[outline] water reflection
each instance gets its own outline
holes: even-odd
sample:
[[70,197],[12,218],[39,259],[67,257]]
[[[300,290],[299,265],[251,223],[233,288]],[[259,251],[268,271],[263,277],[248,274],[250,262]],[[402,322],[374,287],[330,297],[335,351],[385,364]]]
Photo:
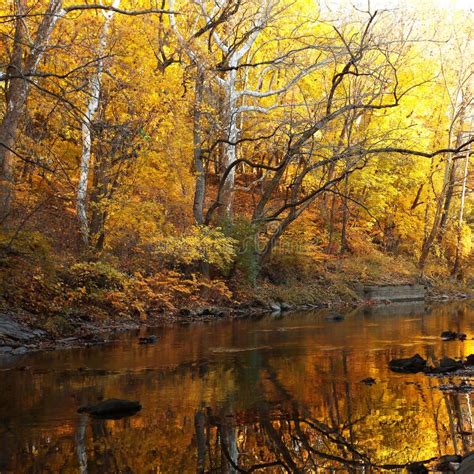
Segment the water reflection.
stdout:
[[[395,374],[387,370],[388,360],[420,353],[424,357],[461,357],[474,352],[474,310],[470,302],[432,307],[422,305],[390,306],[352,311],[343,322],[326,321],[324,313],[290,314],[277,319],[267,316],[259,319],[158,329],[159,343],[148,346],[138,345],[136,336],[94,349],[59,351],[0,361],[0,472],[115,472],[126,473],[171,472],[377,472],[384,469],[400,472],[409,463],[436,458],[444,454],[465,453],[473,450],[473,394],[438,389],[461,382],[461,378]],[[144,408],[138,415],[120,420],[95,420],[76,412],[79,406],[110,398],[140,400]],[[468,341],[442,342],[438,336],[445,329],[468,333]],[[376,385],[360,383],[366,377],[374,377]]]

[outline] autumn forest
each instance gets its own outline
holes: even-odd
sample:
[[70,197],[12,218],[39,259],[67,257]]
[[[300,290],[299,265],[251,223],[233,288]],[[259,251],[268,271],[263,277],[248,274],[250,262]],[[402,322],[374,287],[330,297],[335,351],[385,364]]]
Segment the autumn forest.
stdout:
[[[419,279],[469,282],[472,212],[469,158],[473,125],[472,17],[467,9],[430,9],[430,1],[414,7],[402,3],[396,8],[359,8],[336,2],[332,7],[310,1],[134,2],[115,0],[110,4],[82,4],[59,0],[33,2],[18,0],[2,3],[1,54],[0,192],[5,303],[52,314],[63,308],[65,291],[73,299],[94,299],[89,290],[104,280],[108,300],[121,311],[135,310],[143,316],[172,307],[178,297],[230,298],[259,286],[298,283],[315,275],[341,287],[346,279]],[[174,293],[160,296],[162,308],[153,301],[157,293]],[[124,288],[136,296],[118,294]]]
[[365,472],[474,472],[473,436],[474,324],[472,256],[474,221],[474,10],[467,0],[0,0],[0,387],[0,472],[197,472]]

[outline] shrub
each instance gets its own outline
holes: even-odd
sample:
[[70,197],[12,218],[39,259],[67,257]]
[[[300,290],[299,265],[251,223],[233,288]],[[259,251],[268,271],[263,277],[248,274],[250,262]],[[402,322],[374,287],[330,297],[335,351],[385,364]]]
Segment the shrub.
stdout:
[[258,244],[257,235],[258,229],[257,225],[244,218],[240,218],[232,222],[225,222],[223,226],[224,233],[234,240],[237,249],[235,257],[235,263],[236,269],[240,270],[244,276],[245,280],[254,286],[259,272],[258,261]]
[[98,290],[118,290],[123,289],[125,279],[125,275],[119,271],[111,264],[102,261],[96,262],[83,262],[75,264],[69,269],[64,278],[67,284],[74,288],[84,288],[90,292]]
[[187,265],[199,263],[206,263],[214,266],[221,270],[226,270],[234,260],[236,252],[236,241],[231,237],[224,234],[220,228],[214,228],[206,226],[194,226],[186,235],[165,237],[158,242],[157,254],[170,263]]

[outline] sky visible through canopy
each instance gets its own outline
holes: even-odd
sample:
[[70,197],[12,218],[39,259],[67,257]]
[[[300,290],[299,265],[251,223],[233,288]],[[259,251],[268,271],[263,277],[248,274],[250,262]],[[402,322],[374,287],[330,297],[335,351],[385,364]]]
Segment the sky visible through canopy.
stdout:
[[359,9],[367,10],[367,5],[370,4],[370,9],[373,10],[378,9],[399,8],[423,6],[425,7],[449,9],[462,9],[474,11],[474,0],[420,0],[413,1],[401,0],[322,0],[321,4],[329,9],[334,8],[346,7],[348,8],[353,6]]

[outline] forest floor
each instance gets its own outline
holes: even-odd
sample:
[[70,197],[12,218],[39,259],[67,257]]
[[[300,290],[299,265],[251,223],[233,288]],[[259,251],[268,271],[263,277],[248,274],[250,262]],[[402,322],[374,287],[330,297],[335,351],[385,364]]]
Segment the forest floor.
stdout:
[[248,284],[240,273],[227,280],[208,280],[172,271],[166,271],[148,276],[120,272],[112,264],[103,262],[71,264],[50,268],[44,263],[17,255],[4,262],[1,271],[0,324],[0,354],[22,354],[29,351],[92,345],[115,339],[117,332],[170,324],[184,324],[245,317],[265,313],[328,308],[328,311],[342,311],[346,308],[373,303],[364,301],[357,292],[360,285],[379,284],[425,284],[427,300],[447,301],[472,297],[474,293],[469,282],[452,282],[447,273],[434,266],[421,278],[415,266],[407,260],[378,254],[360,257],[329,258],[322,261],[307,263],[278,261],[270,265],[255,285]]

